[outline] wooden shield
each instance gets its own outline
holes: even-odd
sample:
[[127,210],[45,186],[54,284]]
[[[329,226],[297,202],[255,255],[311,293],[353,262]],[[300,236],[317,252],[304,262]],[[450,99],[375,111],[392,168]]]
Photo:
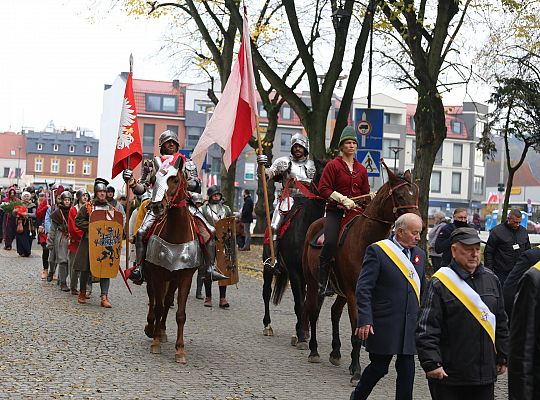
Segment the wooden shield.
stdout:
[[218,270],[223,274],[229,277],[228,279],[219,281],[219,286],[235,285],[239,280],[239,275],[237,265],[236,240],[235,217],[228,217],[220,220],[215,224],[216,232],[216,262]]
[[88,236],[89,242],[89,253],[90,269],[93,277],[100,278],[115,278],[119,270],[123,233],[123,217],[120,212],[113,210],[94,210],[90,216]]

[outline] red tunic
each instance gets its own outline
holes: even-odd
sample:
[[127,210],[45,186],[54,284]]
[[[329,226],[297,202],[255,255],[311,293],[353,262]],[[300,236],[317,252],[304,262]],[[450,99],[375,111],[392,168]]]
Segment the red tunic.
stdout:
[[72,207],[69,211],[68,226],[68,231],[70,236],[70,240],[68,246],[69,251],[72,253],[76,253],[80,243],[82,237],[84,232],[75,226],[75,222],[74,220],[77,214],[77,210],[76,207]]
[[[355,159],[353,163],[353,172],[351,173],[346,163],[340,155],[326,164],[318,185],[318,190],[321,197],[328,199],[333,192],[336,191],[350,198],[370,193],[370,188],[366,168]],[[329,203],[328,208],[332,209],[336,208],[335,204]]]

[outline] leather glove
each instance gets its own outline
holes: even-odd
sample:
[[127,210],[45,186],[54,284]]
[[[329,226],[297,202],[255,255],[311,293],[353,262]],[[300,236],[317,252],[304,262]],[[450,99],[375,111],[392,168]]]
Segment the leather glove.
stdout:
[[376,192],[370,192],[369,195],[371,200],[373,200],[375,198],[376,194]]
[[124,170],[122,175],[123,179],[126,183],[132,179],[133,177],[133,171],[129,169],[125,169],[127,170]]
[[268,163],[268,157],[266,155],[262,154],[263,155],[257,155],[257,163],[260,165],[264,165]]
[[330,196],[330,198],[338,203],[342,204],[347,210],[351,210],[351,209],[356,207],[356,203],[354,201],[338,192],[334,191]]

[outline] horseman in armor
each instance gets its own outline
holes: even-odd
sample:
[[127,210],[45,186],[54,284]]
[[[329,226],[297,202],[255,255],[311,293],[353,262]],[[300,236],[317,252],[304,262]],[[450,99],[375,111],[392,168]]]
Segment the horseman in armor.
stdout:
[[[274,210],[271,225],[273,233],[273,239],[276,243],[275,248],[278,249],[278,230],[284,217],[294,204],[293,196],[299,192],[294,183],[293,179],[306,186],[309,186],[315,174],[316,169],[313,161],[308,159],[309,151],[309,145],[308,138],[300,132],[292,136],[291,141],[290,155],[277,158],[266,171],[267,179],[281,180],[283,189],[278,204]],[[257,163],[265,165],[268,161],[266,155],[257,155]]]
[[[151,200],[147,208],[147,212],[135,236],[136,264],[137,268],[132,273],[130,279],[139,284],[143,282],[142,267],[146,251],[144,240],[149,230],[157,219],[165,214],[165,194],[167,190],[167,179],[171,176],[175,176],[178,171],[173,167],[177,157],[183,157],[179,152],[179,143],[177,134],[167,129],[159,136],[160,156],[154,156],[152,165],[145,165],[141,179],[137,182],[133,177],[133,171],[128,169],[123,172],[123,178],[135,195],[142,195],[148,186],[153,186]],[[190,159],[183,163],[183,172],[187,182],[187,187],[190,192],[200,192],[200,182],[195,165]],[[215,266],[207,261],[212,258],[208,254],[212,243],[207,243],[205,247],[206,259],[206,265],[202,265],[208,278],[213,280],[226,279],[226,277],[216,271]],[[190,207],[193,215],[204,222],[202,215],[195,212],[194,207]]]

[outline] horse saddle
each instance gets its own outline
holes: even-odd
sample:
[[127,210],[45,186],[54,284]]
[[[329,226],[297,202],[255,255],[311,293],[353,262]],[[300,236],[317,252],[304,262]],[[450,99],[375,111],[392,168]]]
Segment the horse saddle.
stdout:
[[[363,208],[355,208],[345,213],[341,221],[339,231],[338,242],[338,246],[341,246],[343,244],[348,233],[358,218],[361,213],[363,212]],[[310,244],[313,248],[321,248],[324,243],[324,227],[315,235]]]

